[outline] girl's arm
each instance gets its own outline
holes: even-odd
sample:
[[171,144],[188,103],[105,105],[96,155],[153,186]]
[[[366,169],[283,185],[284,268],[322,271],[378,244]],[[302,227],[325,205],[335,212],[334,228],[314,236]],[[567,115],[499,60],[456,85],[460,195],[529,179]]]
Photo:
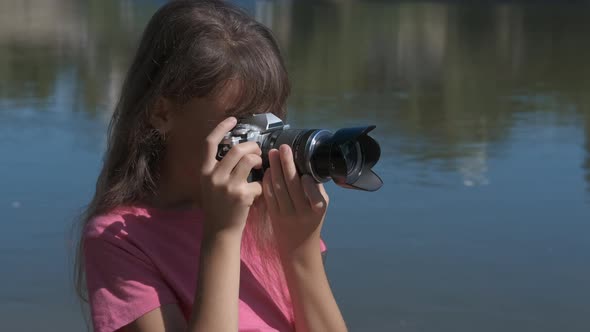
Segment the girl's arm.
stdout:
[[241,232],[217,232],[204,237],[201,252],[199,274],[197,289],[188,331],[236,331],[238,327],[238,303],[240,272],[240,256]]
[[296,330],[305,332],[310,331],[347,331],[346,326],[329,284],[322,261],[320,250],[316,248],[316,250],[306,253],[301,257],[284,258],[282,262],[288,287],[292,300],[295,319]]
[[217,148],[224,135],[234,127],[237,122],[236,118],[230,117],[219,124],[206,139],[207,144],[200,177],[200,203],[204,213],[203,230],[203,237],[200,258],[199,274],[193,312],[189,321],[189,331],[204,331],[235,332],[238,328],[239,285],[240,279],[240,250],[242,234],[250,208],[257,197],[262,194],[261,184],[257,182],[249,183],[247,179],[253,167],[262,167],[261,151],[256,142],[246,142],[233,147],[219,162],[216,160]]
[[264,196],[272,223],[289,291],[292,301],[295,318],[295,327],[298,332],[319,331],[328,331],[332,332],[347,331],[346,325],[330,288],[323,264],[320,247],[320,233],[327,209],[329,199],[322,184],[317,183],[309,176],[300,177],[297,173],[291,149],[284,144],[279,150],[269,151],[270,169],[266,171],[263,181]]

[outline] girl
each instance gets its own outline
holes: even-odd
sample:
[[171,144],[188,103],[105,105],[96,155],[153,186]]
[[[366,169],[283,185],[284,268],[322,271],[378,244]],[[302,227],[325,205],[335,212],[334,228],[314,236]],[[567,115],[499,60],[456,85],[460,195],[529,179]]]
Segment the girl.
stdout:
[[261,151],[255,142],[236,145],[220,162],[215,159],[217,147],[224,135],[236,125],[236,117],[259,112],[272,112],[284,120],[289,83],[277,44],[269,30],[229,4],[219,0],[171,1],[154,14],[145,31],[123,86],[121,96],[110,123],[106,155],[93,198],[86,211],[77,257],[77,288],[83,299],[88,300],[95,331],[347,331],[325,274],[321,254],[325,247],[319,236],[328,204],[328,197],[322,185],[296,173],[291,150],[285,145],[269,152],[270,166],[261,182],[247,182],[249,171],[262,166]]

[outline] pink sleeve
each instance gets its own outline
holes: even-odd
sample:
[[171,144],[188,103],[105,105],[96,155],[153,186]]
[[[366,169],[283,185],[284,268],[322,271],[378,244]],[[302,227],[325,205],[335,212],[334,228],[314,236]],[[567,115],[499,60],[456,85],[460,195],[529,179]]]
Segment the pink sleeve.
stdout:
[[100,236],[86,237],[84,249],[85,258],[86,280],[93,324],[95,332],[112,332],[132,322],[143,315],[159,307],[163,304],[177,302],[176,298],[149,259],[144,253],[125,239],[103,232]]
[[323,238],[320,237],[320,249],[322,253],[326,251],[327,251],[327,247],[323,239]]

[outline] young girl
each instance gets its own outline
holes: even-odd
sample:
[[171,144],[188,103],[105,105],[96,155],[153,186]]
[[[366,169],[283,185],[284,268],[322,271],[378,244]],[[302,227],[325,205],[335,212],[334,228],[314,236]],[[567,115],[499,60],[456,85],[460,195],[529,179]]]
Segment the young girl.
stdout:
[[269,152],[270,166],[261,182],[247,182],[251,169],[262,167],[261,150],[253,141],[234,146],[220,162],[215,159],[217,147],[224,135],[236,125],[236,117],[270,111],[284,120],[289,83],[277,44],[268,29],[228,3],[216,0],[202,1],[173,1],[160,8],[148,24],[123,86],[120,100],[111,120],[104,165],[97,182],[96,192],[85,215],[77,262],[77,287],[84,299],[88,301],[95,331],[347,331],[325,274],[321,253],[325,249],[320,234],[329,199],[322,185],[297,174],[290,148],[284,145]]

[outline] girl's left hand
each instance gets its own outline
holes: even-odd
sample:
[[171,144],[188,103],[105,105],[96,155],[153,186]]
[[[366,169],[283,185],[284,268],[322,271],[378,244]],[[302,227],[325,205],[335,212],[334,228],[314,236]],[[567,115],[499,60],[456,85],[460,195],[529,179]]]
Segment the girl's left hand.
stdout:
[[318,183],[309,175],[299,176],[294,163],[292,150],[289,146],[283,144],[277,149],[269,150],[269,157],[270,167],[266,171],[263,178],[263,192],[268,212],[272,222],[273,231],[276,237],[279,253],[282,259],[307,259],[311,256],[320,255],[320,233],[329,202],[329,198],[322,183]]

